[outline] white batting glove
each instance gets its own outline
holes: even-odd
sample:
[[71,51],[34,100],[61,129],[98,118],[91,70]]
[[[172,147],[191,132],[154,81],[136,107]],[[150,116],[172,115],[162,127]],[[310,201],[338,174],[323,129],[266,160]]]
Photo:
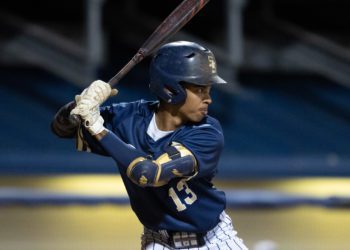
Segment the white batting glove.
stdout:
[[117,89],[112,89],[110,85],[107,83],[101,80],[97,80],[93,82],[92,82],[89,87],[83,90],[81,94],[76,96],[75,100],[78,105],[79,103],[82,99],[86,99],[93,100],[95,101],[90,103],[94,106],[100,105],[104,102],[110,97],[115,95],[119,92],[118,91]]
[[87,99],[81,99],[77,106],[69,113],[72,115],[77,115],[81,117],[84,125],[92,135],[95,135],[100,133],[105,129],[103,125],[104,121],[100,114],[99,107],[98,105],[93,106],[95,102],[93,100]]
[[85,127],[87,128],[91,135],[95,135],[100,134],[104,129],[105,131],[104,123],[104,119],[99,115],[97,119],[93,124],[89,125],[84,124]]

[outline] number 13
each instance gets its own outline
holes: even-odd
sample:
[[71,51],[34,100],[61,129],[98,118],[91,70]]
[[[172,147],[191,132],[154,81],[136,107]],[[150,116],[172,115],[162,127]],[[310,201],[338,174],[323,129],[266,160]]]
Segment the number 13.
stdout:
[[175,204],[178,211],[182,211],[186,209],[186,204],[189,205],[193,204],[197,199],[197,195],[190,189],[188,185],[184,180],[180,180],[177,185],[176,188],[178,192],[182,192],[180,191],[185,190],[186,194],[188,194],[188,195],[184,200],[184,202],[181,201],[178,195],[174,189],[174,188],[171,187],[169,190],[169,196],[171,197]]

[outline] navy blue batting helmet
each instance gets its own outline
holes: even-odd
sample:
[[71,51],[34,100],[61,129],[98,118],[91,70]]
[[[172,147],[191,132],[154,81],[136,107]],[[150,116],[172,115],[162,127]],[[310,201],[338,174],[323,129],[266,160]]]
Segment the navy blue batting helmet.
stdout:
[[215,57],[211,51],[193,42],[181,41],[168,43],[162,46],[153,57],[150,67],[150,90],[159,98],[171,104],[178,104],[186,100],[186,92],[181,83],[189,83],[197,85],[205,86],[213,84],[218,84],[227,83],[217,75],[217,71]]

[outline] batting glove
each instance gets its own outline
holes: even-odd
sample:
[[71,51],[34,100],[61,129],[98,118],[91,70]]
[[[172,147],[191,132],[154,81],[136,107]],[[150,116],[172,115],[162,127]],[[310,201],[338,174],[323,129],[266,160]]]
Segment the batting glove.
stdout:
[[80,101],[84,99],[88,99],[91,100],[92,107],[93,106],[95,106],[100,105],[106,101],[109,97],[114,96],[118,93],[118,89],[112,89],[110,85],[107,83],[101,80],[97,80],[93,82],[92,82],[89,87],[83,90],[81,94],[76,96],[75,100],[78,105]]
[[83,121],[83,124],[93,136],[100,133],[105,129],[103,123],[104,125],[104,121],[100,114],[99,105],[95,105],[95,104],[94,100],[86,99],[81,99],[77,106],[69,113],[72,115],[77,115],[81,117]]

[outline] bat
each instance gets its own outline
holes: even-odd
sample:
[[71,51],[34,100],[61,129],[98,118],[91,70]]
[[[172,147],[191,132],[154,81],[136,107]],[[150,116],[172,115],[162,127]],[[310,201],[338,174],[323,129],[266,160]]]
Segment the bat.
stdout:
[[114,76],[107,82],[112,86],[116,85],[134,66],[140,62],[146,57],[150,55],[162,45],[162,44],[179,30],[201,10],[210,0],[185,0],[177,6],[165,19],[155,30],[148,38],[141,47],[138,51],[126,65]]
[[[179,4],[164,20],[147,39],[138,51],[126,65],[114,76],[108,81],[108,82],[112,88],[115,85],[136,65],[140,62],[146,57],[150,55],[162,45],[162,44],[179,30],[191,19],[210,1],[208,0],[185,0]],[[70,118],[78,123],[81,121],[80,117],[76,115],[71,115]]]

